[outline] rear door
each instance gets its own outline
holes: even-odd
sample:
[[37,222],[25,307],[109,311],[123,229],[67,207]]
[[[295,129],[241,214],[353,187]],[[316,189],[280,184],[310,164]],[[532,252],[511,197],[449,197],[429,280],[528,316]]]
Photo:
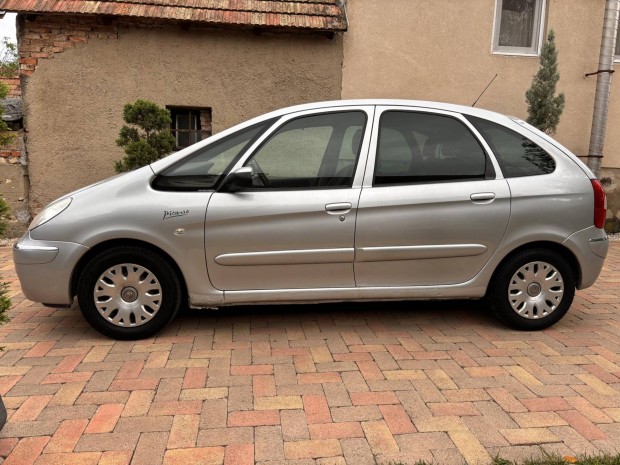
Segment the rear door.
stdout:
[[215,192],[208,205],[205,227],[205,239],[208,271],[213,286],[222,290],[251,290],[302,289],[355,286],[353,271],[355,222],[370,135],[365,136],[365,128],[372,122],[373,107],[348,107],[337,109],[307,112],[284,117],[254,150],[236,166],[250,166],[254,171],[253,187],[235,193]]
[[377,108],[368,163],[357,216],[355,274],[357,286],[424,286],[463,283],[473,278],[483,267],[497,248],[506,229],[510,213],[510,193],[506,180],[501,177],[496,163],[488,154],[488,147],[479,139],[470,123],[457,113],[398,107]]

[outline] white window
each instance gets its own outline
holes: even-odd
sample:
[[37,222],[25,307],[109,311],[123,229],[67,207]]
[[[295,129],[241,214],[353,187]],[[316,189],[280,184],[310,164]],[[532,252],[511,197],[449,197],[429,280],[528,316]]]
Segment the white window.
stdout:
[[545,4],[546,0],[496,0],[496,9],[493,42],[493,52],[501,54],[528,55],[538,55],[543,37]]

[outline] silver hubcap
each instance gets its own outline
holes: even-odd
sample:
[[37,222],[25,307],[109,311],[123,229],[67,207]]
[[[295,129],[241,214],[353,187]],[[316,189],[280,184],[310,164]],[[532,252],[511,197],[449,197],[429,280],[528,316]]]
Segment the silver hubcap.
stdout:
[[537,261],[524,264],[512,277],[508,289],[508,299],[513,310],[522,317],[528,319],[539,319],[547,316],[557,309],[564,293],[564,283],[560,273],[554,266],[545,262]]
[[150,321],[159,311],[162,301],[162,288],[156,276],[143,266],[128,263],[113,266],[100,275],[96,283],[93,295],[96,307],[103,318],[117,326],[124,327],[133,327],[142,325]]

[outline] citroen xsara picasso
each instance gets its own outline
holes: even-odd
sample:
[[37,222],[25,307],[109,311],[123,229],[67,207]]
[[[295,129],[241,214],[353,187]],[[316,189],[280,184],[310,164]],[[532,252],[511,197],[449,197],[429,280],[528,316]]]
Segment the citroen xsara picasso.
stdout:
[[501,319],[514,328],[530,330],[551,326],[568,311],[576,290],[593,285],[609,248],[605,231],[605,193],[591,172],[567,148],[520,120],[478,109],[430,102],[361,100],[319,103],[288,108],[253,119],[142,168],[68,194],[43,209],[14,248],[14,260],[24,294],[29,299],[54,306],[71,305],[76,294],[83,315],[98,331],[117,339],[135,339],[152,335],[173,318],[181,305],[212,308],[236,304],[340,301],[477,298],[485,297]]

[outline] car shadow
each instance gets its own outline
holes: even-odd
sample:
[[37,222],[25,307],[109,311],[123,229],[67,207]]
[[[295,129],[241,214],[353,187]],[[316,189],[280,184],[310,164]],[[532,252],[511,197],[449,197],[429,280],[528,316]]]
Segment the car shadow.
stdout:
[[485,326],[491,328],[502,327],[486,304],[478,300],[447,300],[445,301],[399,301],[355,302],[309,304],[248,305],[224,307],[214,310],[193,309],[186,307],[181,309],[174,322],[183,326],[194,323],[206,324],[217,323],[253,322],[257,324],[261,321],[281,324],[309,321],[320,319],[326,321],[332,320],[336,326],[356,325],[358,321],[363,324],[373,321],[379,322],[390,331],[396,331],[410,325],[420,326],[430,324],[456,328],[463,328],[469,326]]

